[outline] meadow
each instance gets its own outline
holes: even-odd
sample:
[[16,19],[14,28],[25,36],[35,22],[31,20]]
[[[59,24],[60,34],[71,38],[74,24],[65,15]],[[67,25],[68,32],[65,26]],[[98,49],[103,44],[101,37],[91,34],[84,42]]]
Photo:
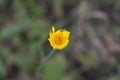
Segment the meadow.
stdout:
[[0,80],[120,80],[120,0],[0,0]]

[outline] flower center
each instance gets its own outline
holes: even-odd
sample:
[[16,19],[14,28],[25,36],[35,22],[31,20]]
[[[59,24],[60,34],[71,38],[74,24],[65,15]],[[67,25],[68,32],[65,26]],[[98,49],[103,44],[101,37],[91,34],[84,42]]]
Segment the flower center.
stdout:
[[63,38],[60,36],[56,36],[54,40],[54,43],[57,45],[59,45],[63,44]]

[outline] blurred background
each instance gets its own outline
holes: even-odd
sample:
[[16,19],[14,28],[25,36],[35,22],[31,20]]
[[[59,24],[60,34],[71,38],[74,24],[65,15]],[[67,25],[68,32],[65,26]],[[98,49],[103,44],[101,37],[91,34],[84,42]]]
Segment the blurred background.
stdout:
[[[0,80],[120,80],[120,0],[0,0]],[[45,58],[49,54],[52,49],[48,41],[50,29],[54,25],[58,29],[65,29],[71,32],[70,39],[70,43],[65,49],[57,51],[56,54],[47,61],[42,69],[40,70],[37,69],[41,60]]]

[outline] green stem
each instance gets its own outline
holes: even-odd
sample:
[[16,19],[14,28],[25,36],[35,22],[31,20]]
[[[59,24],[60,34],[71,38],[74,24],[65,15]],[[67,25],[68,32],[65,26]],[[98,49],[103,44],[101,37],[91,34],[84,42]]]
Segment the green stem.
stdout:
[[41,60],[37,68],[37,71],[39,71],[47,62],[54,54],[56,50],[54,48],[45,58]]
[[48,60],[49,59],[53,56],[56,50],[54,48],[43,60],[42,58],[41,64],[45,64]]

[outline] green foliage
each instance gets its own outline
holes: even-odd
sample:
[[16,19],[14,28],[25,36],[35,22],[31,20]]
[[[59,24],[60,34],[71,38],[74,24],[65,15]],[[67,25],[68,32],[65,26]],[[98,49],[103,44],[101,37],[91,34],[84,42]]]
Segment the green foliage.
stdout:
[[1,6],[5,5],[6,1],[7,0],[0,0],[0,5],[3,5]]
[[120,26],[119,25],[114,28],[114,33],[115,31],[116,35],[120,36]]
[[0,62],[0,78],[1,78],[5,77],[6,73],[6,70],[5,65],[2,61],[1,59]]
[[3,59],[5,59],[8,55],[9,57],[9,53],[10,53],[8,49],[9,48],[3,47],[5,46],[0,46],[0,58]]
[[91,53],[84,55],[79,58],[79,61],[83,63],[83,65],[89,68],[90,67],[94,65],[95,65],[95,60],[96,62],[95,56]]
[[56,56],[49,61],[45,66],[43,72],[44,80],[61,80],[62,78],[63,76],[64,78],[65,73],[64,73],[67,66],[67,63],[65,59],[62,55],[57,55],[59,56]]

